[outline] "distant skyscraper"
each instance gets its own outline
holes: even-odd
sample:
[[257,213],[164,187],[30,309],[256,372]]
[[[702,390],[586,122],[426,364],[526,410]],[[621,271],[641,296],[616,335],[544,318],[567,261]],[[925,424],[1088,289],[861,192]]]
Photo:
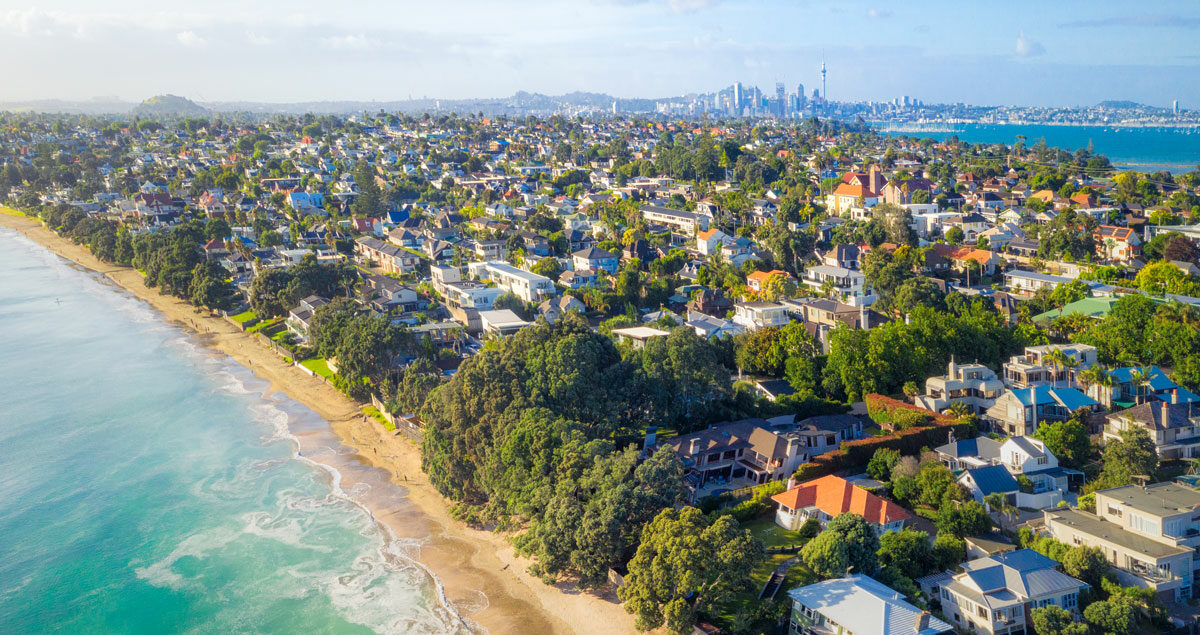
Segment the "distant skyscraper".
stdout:
[[741,82],[736,82],[733,86],[733,104],[736,111],[740,112],[743,106],[743,102],[744,98],[743,89]]
[[806,99],[804,84],[800,83],[797,86],[796,96],[798,104],[802,107]]
[[775,110],[779,116],[786,116],[786,89],[784,83],[780,82],[776,82],[776,97]]
[[828,96],[826,84],[826,77],[827,73],[826,66],[824,60],[822,60],[821,68],[820,72],[821,76],[821,90],[820,95],[826,100],[828,100]]
[[1174,115],[1179,113],[1179,104],[1178,100],[1174,100],[1173,103],[1173,111]]

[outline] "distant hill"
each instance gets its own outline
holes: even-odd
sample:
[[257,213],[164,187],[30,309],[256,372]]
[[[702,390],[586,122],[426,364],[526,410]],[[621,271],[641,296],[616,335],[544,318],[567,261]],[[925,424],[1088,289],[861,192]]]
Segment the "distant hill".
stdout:
[[1137,102],[1126,100],[1108,100],[1098,103],[1098,107],[1113,109],[1131,109],[1144,108],[1145,106]]
[[175,115],[183,115],[194,116],[208,114],[209,110],[186,98],[174,95],[167,94],[150,97],[137,106],[133,108],[132,113],[136,115],[154,116]]

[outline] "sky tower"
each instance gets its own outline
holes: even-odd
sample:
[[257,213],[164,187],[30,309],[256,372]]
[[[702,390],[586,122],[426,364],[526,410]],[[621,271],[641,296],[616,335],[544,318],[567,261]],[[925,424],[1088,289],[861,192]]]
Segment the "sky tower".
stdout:
[[822,88],[821,89],[821,95],[824,101],[828,102],[828,95],[826,85],[826,76],[827,72],[825,62],[823,58],[820,71]]

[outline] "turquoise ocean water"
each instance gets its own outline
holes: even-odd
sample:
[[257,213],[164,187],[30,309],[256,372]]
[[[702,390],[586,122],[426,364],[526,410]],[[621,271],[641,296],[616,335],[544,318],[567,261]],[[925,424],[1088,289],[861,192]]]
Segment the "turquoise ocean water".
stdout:
[[0,227],[0,632],[230,633],[235,632],[328,633],[384,632],[437,633],[463,631],[463,621],[444,607],[438,582],[411,557],[419,546],[394,537],[374,521],[361,500],[369,496],[397,496],[335,440],[324,421],[298,403],[268,392],[267,384],[227,358],[210,352],[147,306],[98,275],[77,268],[13,232]]
[[926,132],[889,132],[885,134],[927,137],[942,140],[952,135],[971,143],[1016,143],[1018,135],[1024,135],[1026,145],[1031,146],[1044,137],[1048,146],[1072,149],[1086,148],[1090,141],[1096,153],[1104,154],[1115,164],[1145,171],[1167,169],[1173,172],[1189,171],[1200,164],[1200,129],[1192,128],[1162,127],[1078,126],[1032,124],[964,124],[952,126],[953,131]]

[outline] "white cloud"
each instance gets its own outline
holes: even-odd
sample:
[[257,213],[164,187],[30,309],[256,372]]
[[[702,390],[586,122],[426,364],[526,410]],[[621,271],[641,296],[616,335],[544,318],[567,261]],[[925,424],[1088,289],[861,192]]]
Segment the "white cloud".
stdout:
[[374,40],[362,34],[346,34],[348,35],[325,37],[320,40],[322,45],[328,48],[342,50],[365,50],[377,47],[378,43]]
[[273,45],[276,41],[274,38],[250,31],[246,35],[246,41],[255,46],[268,46]]
[[689,13],[709,8],[715,5],[715,0],[668,0],[667,3],[672,10],[678,13]]
[[867,12],[867,17],[874,19],[891,17],[893,14],[892,10],[872,8],[869,8]]
[[181,45],[189,47],[202,47],[207,44],[207,40],[190,30],[185,30],[176,34],[176,39]]
[[1041,55],[1046,52],[1044,46],[1039,42],[1028,39],[1022,31],[1018,37],[1016,43],[1016,52],[1018,56],[1027,57],[1031,57]]

